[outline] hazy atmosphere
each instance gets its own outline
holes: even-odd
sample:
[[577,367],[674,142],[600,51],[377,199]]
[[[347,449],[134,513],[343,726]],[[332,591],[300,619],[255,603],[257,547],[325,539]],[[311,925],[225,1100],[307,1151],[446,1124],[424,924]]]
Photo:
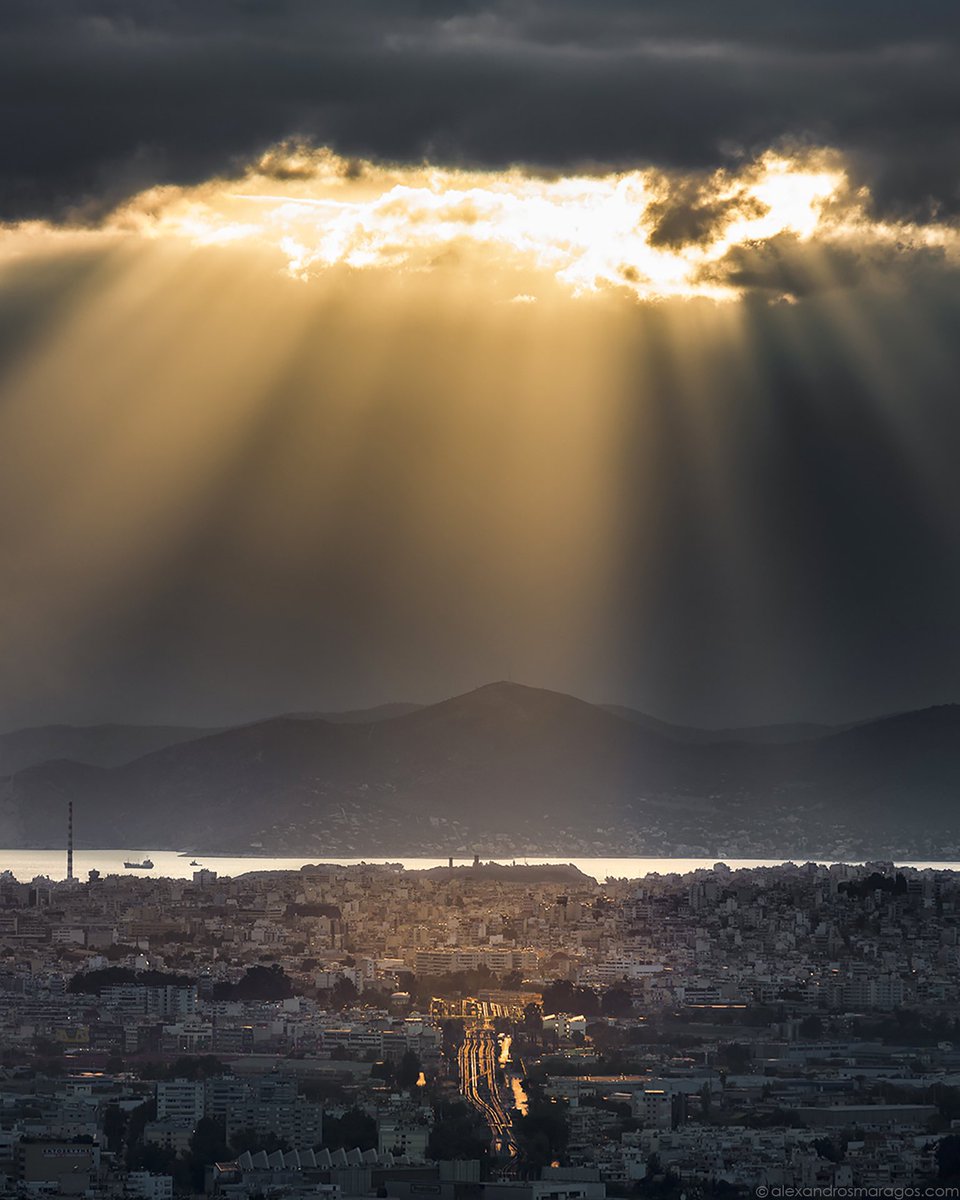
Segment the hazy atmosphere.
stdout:
[[0,1197],[159,1200],[761,1200],[788,1196],[960,1198],[960,3],[947,0],[0,0]]
[[960,547],[957,161],[956,14],[951,4],[517,4],[95,3],[90,0],[15,0],[5,6],[0,54],[4,169],[0,195],[0,614],[0,726],[114,720],[226,724],[278,713],[438,700],[496,679],[512,679],[699,725],[857,719],[960,697]]

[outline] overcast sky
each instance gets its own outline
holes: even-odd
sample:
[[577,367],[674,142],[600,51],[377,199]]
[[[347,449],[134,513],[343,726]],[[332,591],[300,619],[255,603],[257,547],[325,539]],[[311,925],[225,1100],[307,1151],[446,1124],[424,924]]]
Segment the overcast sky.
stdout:
[[115,0],[6,0],[0,46],[0,88],[4,117],[4,203],[7,213],[41,213],[81,197],[166,180],[197,180],[290,134],[302,134],[345,153],[402,159],[500,165],[516,161],[563,169],[586,163],[710,166],[782,139],[811,140],[843,149],[884,205],[954,210],[959,202],[956,151],[960,98],[955,82],[960,15],[951,0],[856,0],[780,5],[754,0],[590,0],[505,0],[503,4],[381,0]]
[[[957,235],[960,204],[960,10],[950,1],[779,4],[707,0],[473,3],[385,0],[6,0],[0,18],[0,617],[0,726],[105,719],[235,721],[275,712],[438,698],[505,675],[693,723],[837,720],[960,699],[960,444]],[[754,165],[770,152],[802,164],[825,152],[844,174],[829,239],[787,231],[723,247],[697,281],[743,291],[719,316],[708,299],[647,303],[629,263],[617,265],[629,294],[603,306],[521,293],[510,310],[470,274],[492,268],[460,256],[454,285],[423,282],[435,258],[414,260],[417,281],[384,287],[392,246],[382,237],[374,272],[281,281],[275,262],[200,249],[186,266],[163,245],[169,227],[251,177],[263,188],[313,187],[319,168],[295,169],[281,146],[329,147],[360,200],[386,180],[414,188],[424,162],[479,175],[513,166],[548,191],[556,180],[648,171],[662,191],[645,212],[644,237],[679,253],[718,241],[733,211],[748,215]]]

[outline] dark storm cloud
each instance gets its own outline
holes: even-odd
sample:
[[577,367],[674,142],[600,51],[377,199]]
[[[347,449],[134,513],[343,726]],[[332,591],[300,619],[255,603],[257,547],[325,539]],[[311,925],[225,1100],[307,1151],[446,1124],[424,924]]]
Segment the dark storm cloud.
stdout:
[[526,3],[266,0],[128,0],[6,0],[0,46],[0,103],[3,115],[4,213],[53,213],[91,194],[113,198],[157,180],[194,181],[289,135],[302,135],[350,155],[499,165],[516,160],[557,170],[594,162],[706,168],[786,138],[837,145],[886,207],[914,212],[954,210],[958,204],[958,15],[954,3],[812,2],[796,5],[679,0]]
[[957,264],[945,252],[942,246],[926,246],[889,241],[872,243],[852,235],[844,240],[814,239],[804,240],[789,231],[760,241],[748,241],[732,246],[722,258],[702,268],[697,282],[734,286],[755,298],[796,299],[831,290],[857,289],[863,294],[895,291],[902,297],[918,290],[940,308],[960,280]]
[[660,196],[646,207],[645,217],[651,224],[648,240],[651,245],[676,249],[689,245],[704,245],[714,240],[722,231],[725,225],[736,216],[754,217],[763,214],[763,206],[743,193],[729,197],[719,198],[706,181],[667,179],[660,191]]

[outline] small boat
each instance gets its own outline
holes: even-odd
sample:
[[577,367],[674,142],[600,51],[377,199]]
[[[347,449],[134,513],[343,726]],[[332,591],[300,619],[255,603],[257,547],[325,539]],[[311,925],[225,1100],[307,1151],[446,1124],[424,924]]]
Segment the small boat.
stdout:
[[196,860],[192,860],[189,865],[195,867],[199,867],[201,864]]
[[125,861],[123,865],[125,869],[145,870],[153,869],[154,865],[153,861],[147,858],[139,862],[135,862]]

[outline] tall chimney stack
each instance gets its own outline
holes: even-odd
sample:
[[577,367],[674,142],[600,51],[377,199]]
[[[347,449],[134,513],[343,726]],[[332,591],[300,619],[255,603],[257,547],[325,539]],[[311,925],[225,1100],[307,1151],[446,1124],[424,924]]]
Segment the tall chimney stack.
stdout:
[[74,877],[73,870],[73,802],[71,799],[68,803],[67,847],[67,880],[72,881]]

